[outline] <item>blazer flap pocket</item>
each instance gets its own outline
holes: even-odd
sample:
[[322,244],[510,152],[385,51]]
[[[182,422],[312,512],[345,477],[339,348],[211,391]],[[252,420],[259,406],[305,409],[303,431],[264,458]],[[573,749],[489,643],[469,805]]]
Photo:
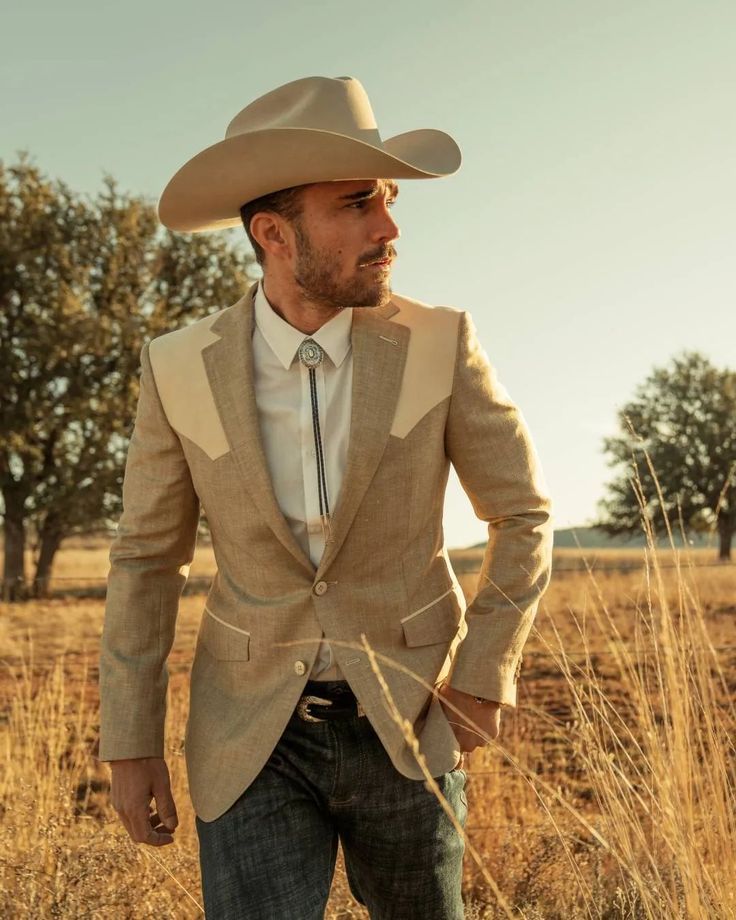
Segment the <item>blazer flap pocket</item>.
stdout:
[[249,660],[250,633],[227,622],[212,612],[206,605],[205,610],[201,623],[199,635],[203,643],[211,654],[216,658],[222,660]]
[[401,620],[405,641],[408,646],[418,646],[451,641],[456,634],[462,614],[462,610],[455,593],[454,586],[450,586],[446,591],[418,609],[409,614]]

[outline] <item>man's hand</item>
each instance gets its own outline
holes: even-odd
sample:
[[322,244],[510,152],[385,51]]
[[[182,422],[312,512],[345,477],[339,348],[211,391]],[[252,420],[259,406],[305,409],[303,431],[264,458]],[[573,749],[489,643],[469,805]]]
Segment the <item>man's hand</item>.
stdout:
[[[122,821],[132,840],[137,843],[144,843],[154,846],[162,846],[173,842],[173,833],[179,821],[171,791],[169,773],[165,760],[156,756],[112,761],[111,803]],[[152,797],[156,800],[156,811],[150,814],[149,807]]]
[[500,728],[500,703],[494,701],[476,702],[474,696],[452,688],[447,684],[443,684],[438,692],[443,710],[451,724],[462,753],[468,753],[487,744],[487,740],[451,709],[444,705],[443,698],[453,704],[492,740],[498,736]]

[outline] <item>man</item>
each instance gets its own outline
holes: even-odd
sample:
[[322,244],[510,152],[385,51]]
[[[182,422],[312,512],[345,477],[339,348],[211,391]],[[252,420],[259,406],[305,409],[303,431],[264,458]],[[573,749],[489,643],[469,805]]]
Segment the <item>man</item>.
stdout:
[[[177,819],[164,756],[166,661],[172,643],[179,599],[193,555],[200,507],[206,511],[218,568],[203,611],[193,666],[185,751],[198,835],[205,910],[210,918],[322,918],[341,840],[351,890],[375,918],[461,918],[462,840],[437,797],[424,785],[421,758],[462,825],[467,815],[462,756],[498,734],[501,705],[514,706],[521,652],[551,569],[550,503],[528,429],[488,363],[468,314],[450,307],[432,307],[391,292],[390,273],[399,231],[391,213],[400,179],[445,177],[459,168],[456,142],[440,131],[420,130],[382,141],[363,87],[356,79],[312,77],[286,84],[247,106],[230,124],[225,139],[196,155],[171,179],[159,203],[160,219],[173,230],[204,232],[243,222],[264,275],[237,303],[144,345],[139,405],[126,466],[122,514],[111,560],[101,659],[101,760],[112,761],[112,801],[133,840],[159,846],[172,842]],[[467,610],[442,537],[443,497],[451,461],[489,535],[477,596]],[[393,703],[418,740],[418,755],[390,710]]]

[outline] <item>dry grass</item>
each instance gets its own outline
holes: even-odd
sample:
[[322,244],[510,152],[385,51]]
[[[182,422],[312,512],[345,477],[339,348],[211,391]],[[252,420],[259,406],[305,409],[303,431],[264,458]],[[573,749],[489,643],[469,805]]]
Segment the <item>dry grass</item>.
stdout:
[[[736,567],[699,567],[712,553],[653,553],[650,548],[633,554],[643,568],[627,573],[603,571],[606,562],[622,559],[595,550],[593,570],[556,576],[544,599],[525,653],[517,710],[503,712],[501,737],[472,756],[468,783],[469,813],[465,889],[469,918],[484,920],[511,915],[532,920],[590,918],[736,918],[736,779],[734,769],[736,658]],[[60,599],[1,607],[0,738],[4,768],[0,785],[0,915],[11,917],[201,917],[196,831],[188,797],[182,748],[187,705],[188,675],[203,598],[184,597],[171,660],[167,755],[180,821],[174,846],[155,849],[133,845],[108,803],[108,769],[92,756],[97,735],[97,653],[103,610],[101,599]],[[106,548],[78,546],[62,553],[58,573],[99,579],[107,572]],[[349,896],[340,860],[327,915],[330,919],[368,916]],[[202,546],[191,574],[211,573],[211,553]],[[475,576],[463,575],[463,587],[470,599],[475,589]]]
[[[97,538],[74,537],[66,541],[54,564],[52,587],[54,594],[82,589],[103,588],[109,566],[108,558],[109,544]],[[619,575],[619,570],[640,570],[644,564],[642,549],[588,549],[583,552],[575,549],[563,548],[555,551],[555,568],[557,574],[566,576],[577,570],[585,573],[587,565],[602,577]],[[190,580],[199,583],[211,578],[217,569],[212,549],[207,539],[200,537],[190,573]],[[480,567],[484,551],[475,548],[449,551],[457,573],[472,576]],[[712,565],[716,560],[716,548],[688,550],[688,557],[697,565]],[[669,548],[657,549],[657,556],[663,568],[669,568],[675,564],[677,553]],[[33,571],[31,550],[26,553],[26,569],[28,573]]]

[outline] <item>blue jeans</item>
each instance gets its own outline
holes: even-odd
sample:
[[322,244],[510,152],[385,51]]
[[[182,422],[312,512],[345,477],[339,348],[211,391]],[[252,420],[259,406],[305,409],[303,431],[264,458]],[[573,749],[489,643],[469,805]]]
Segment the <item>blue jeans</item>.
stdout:
[[[303,721],[295,712],[261,773],[225,813],[210,823],[195,817],[206,920],[323,920],[341,840],[350,892],[367,908],[372,920],[463,920],[461,889],[464,843],[438,801],[421,780],[407,779],[396,770],[366,716],[318,722]],[[464,769],[457,768],[435,779],[463,828],[467,817]]]

